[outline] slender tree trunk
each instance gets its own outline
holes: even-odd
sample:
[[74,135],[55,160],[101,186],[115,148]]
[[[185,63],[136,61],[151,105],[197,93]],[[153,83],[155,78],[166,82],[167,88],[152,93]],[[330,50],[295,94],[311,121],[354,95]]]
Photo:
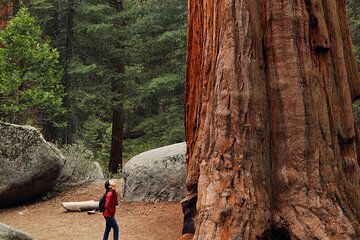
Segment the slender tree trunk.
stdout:
[[[75,4],[74,0],[68,0],[67,3],[68,4],[67,9],[67,15],[66,38],[65,60],[64,69],[63,84],[65,93],[70,93],[71,77],[69,73],[69,69],[71,61],[73,57],[73,47],[74,40],[73,31],[75,12]],[[64,100],[64,106],[68,111],[66,115],[66,121],[67,125],[63,132],[62,140],[64,144],[68,144],[73,142],[73,138],[75,131],[75,123],[73,115],[72,106],[71,101],[68,95],[65,95]]]
[[[112,173],[117,173],[119,169],[122,169],[122,157],[123,147],[124,125],[124,112],[123,105],[121,97],[122,92],[122,84],[118,78],[112,81],[112,91],[115,96],[114,99],[114,104],[112,112],[113,112],[112,125],[112,132],[111,151],[109,163],[109,171]],[[119,74],[123,74],[125,71],[124,65],[120,65],[118,70]]]
[[185,217],[183,233],[192,232],[196,239],[360,239],[360,177],[358,157],[359,140],[352,110],[352,101],[360,95],[360,81],[352,49],[344,1],[326,0],[285,1],[259,0],[249,1],[241,0],[235,1],[189,0],[187,44],[187,67],[185,109],[186,113],[187,171],[187,197],[183,203],[184,211],[189,213],[197,206],[195,213]]
[[112,128],[112,132],[111,151],[109,165],[109,171],[112,173],[117,173],[119,169],[122,169],[122,162],[123,140],[123,128],[124,124],[123,115],[123,108],[121,103],[113,108]]

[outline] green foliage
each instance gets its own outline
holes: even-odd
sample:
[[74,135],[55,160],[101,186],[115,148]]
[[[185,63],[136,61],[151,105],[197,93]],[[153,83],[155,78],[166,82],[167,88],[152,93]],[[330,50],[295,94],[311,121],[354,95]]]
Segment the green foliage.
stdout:
[[124,149],[126,149],[124,154],[124,158],[127,159],[139,153],[156,148],[174,143],[180,142],[184,141],[184,119],[182,115],[179,118],[179,109],[172,109],[172,111],[168,113],[160,114],[143,120],[136,128],[143,130],[147,133],[145,135],[135,139],[129,139],[124,142]]
[[79,141],[70,145],[66,145],[60,148],[60,150],[65,157],[66,161],[60,177],[59,176],[58,185],[65,183],[74,183],[81,184],[86,182],[91,179],[91,174],[96,168],[94,164],[95,160],[93,152],[84,146],[86,145]]
[[44,201],[47,201],[53,198],[66,191],[68,189],[63,185],[56,185],[51,189],[49,189],[51,190],[47,192],[40,198]]
[[[358,67],[359,70],[360,68],[360,17],[360,1],[356,0],[347,0],[347,10],[352,40],[354,52],[356,59]],[[357,127],[360,128],[360,103],[358,100],[353,103],[353,110],[355,118],[357,123]]]
[[153,74],[160,74],[166,72],[172,72],[182,74],[185,58],[186,14],[187,14],[186,1],[154,0],[146,0],[136,4],[132,1],[128,1],[133,4],[132,12],[133,18],[128,31],[131,33],[127,34],[133,37],[127,41],[133,44],[129,51],[131,52],[134,61],[143,65],[146,71]]
[[[80,127],[77,137],[83,139],[86,145],[96,153],[96,157],[102,158],[101,162],[106,163],[109,156],[111,137],[110,111],[113,105],[118,103],[114,99],[120,100],[125,105],[125,133],[141,130],[146,134],[137,139],[125,139],[124,144],[124,159],[129,157],[153,146],[158,147],[184,140],[183,111],[183,87],[185,67],[186,2],[161,1],[161,3],[153,1],[144,1],[140,2],[128,0],[124,2],[124,10],[119,12],[112,6],[100,1],[87,1],[79,3],[76,7],[74,30],[75,44],[74,57],[71,63],[70,73],[73,79],[71,91],[67,94],[73,100]],[[111,83],[115,80],[120,86],[123,92],[119,95],[111,91]],[[125,64],[125,73],[121,74],[116,70],[119,64]]]
[[185,64],[186,20],[187,8],[186,1],[154,0],[148,0],[139,2],[128,0],[129,12],[131,16],[127,30],[129,32],[127,42],[127,48],[131,61],[127,69],[128,76],[131,76],[134,80],[136,93],[131,96],[126,103],[127,114],[126,129],[129,131],[135,131],[142,130],[146,134],[136,139],[129,139],[125,140],[124,145],[125,157],[129,157],[137,153],[154,148],[178,142],[184,141],[184,112],[183,107],[184,95]]
[[107,179],[121,179],[123,178],[123,174],[122,170],[120,170],[116,173],[111,173],[106,169],[104,172],[104,178]]
[[0,107],[0,112],[2,120],[23,124],[27,123],[44,125],[50,122],[54,125],[58,126],[62,123],[58,121],[58,117],[64,114],[65,110],[62,101],[64,93],[61,83],[62,72],[58,60],[59,55],[56,49],[50,47],[49,43],[42,40],[40,27],[36,24],[34,18],[31,17],[27,9],[21,8],[16,17],[9,22],[5,30],[0,32],[0,41],[4,47],[0,49],[0,96],[2,100]]
[[358,100],[354,102],[352,106],[353,110],[353,112],[355,119],[358,129],[360,129],[360,101]]
[[[85,65],[91,65],[99,68],[99,77],[114,75],[117,73],[116,68],[119,64],[123,63],[125,59],[121,41],[122,35],[122,27],[118,24],[123,21],[122,19],[122,14],[118,12],[112,7],[105,3],[99,2],[92,3],[84,2],[79,4],[76,10],[76,15],[74,31],[76,39],[78,61],[80,61]],[[91,71],[96,74],[98,72]]]
[[347,10],[349,19],[349,23],[351,32],[353,47],[355,54],[358,66],[359,68],[360,66],[360,1],[356,0],[347,0]]
[[[111,132],[111,124],[104,121],[96,117],[91,116],[84,124],[81,137],[83,138],[85,146],[93,150],[97,159],[108,159],[108,154],[109,150],[108,146],[110,146]],[[102,162],[102,166],[106,166],[106,162]]]
[[[106,116],[111,110],[114,104],[118,103],[113,101],[116,98],[122,100],[126,98],[127,90],[121,95],[112,91],[112,83],[117,82],[121,89],[127,89],[127,80],[123,74],[119,73],[118,67],[126,63],[126,57],[121,40],[123,30],[119,23],[123,21],[123,16],[114,8],[105,2],[97,1],[78,3],[76,10],[74,26],[75,48],[74,53],[74,57],[71,62],[70,73],[74,80],[73,89],[76,91],[81,90],[89,96],[96,98],[97,104],[93,104],[89,107],[82,108],[91,110],[93,115],[100,116]],[[94,112],[93,106],[102,108],[102,113]],[[78,99],[74,99],[76,104],[80,103]]]
[[[67,109],[71,114],[76,126],[75,137],[84,142],[85,146],[93,151],[103,166],[107,164],[109,157],[111,138],[111,111],[114,106],[123,105],[125,116],[125,137],[134,132],[143,132],[135,138],[125,138],[123,157],[127,159],[142,151],[178,142],[184,141],[184,113],[183,109],[184,95],[186,26],[187,1],[155,0],[136,1],[132,0],[106,2],[98,0],[75,1],[31,0],[27,3],[32,13],[37,16],[45,37],[50,39],[60,52],[60,59],[67,75],[72,80],[65,91],[72,107]],[[67,61],[66,56],[69,51],[67,41],[70,32],[73,36],[71,54],[71,59]],[[69,30],[69,12],[74,11],[73,27]],[[120,73],[118,66],[125,66],[125,73]],[[122,11],[118,7],[120,2],[124,5]],[[121,91],[114,91],[114,84]]]
[[42,30],[43,36],[51,41],[52,46],[57,48],[60,53],[60,59],[63,60],[65,51],[66,39],[67,14],[68,12],[68,1],[62,0],[29,0],[24,2],[30,10],[31,15],[36,17],[36,19]]

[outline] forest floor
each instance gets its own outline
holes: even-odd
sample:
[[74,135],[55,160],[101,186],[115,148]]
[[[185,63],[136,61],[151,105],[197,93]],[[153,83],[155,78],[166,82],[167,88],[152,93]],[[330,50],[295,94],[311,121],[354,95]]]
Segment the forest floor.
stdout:
[[[40,200],[18,207],[8,209],[0,210],[0,222],[9,225],[32,235],[34,239],[39,240],[57,239],[60,240],[101,240],[105,224],[102,214],[98,212],[89,215],[87,212],[69,212],[62,207],[61,202],[98,200],[103,193],[103,181],[92,183],[82,187],[77,187],[69,190],[47,201]],[[121,201],[116,211],[116,217],[120,230],[120,240],[175,240],[181,236],[182,218],[182,212],[180,203],[170,202],[161,202],[154,204],[139,202],[131,202]],[[112,231],[109,238],[112,239]]]

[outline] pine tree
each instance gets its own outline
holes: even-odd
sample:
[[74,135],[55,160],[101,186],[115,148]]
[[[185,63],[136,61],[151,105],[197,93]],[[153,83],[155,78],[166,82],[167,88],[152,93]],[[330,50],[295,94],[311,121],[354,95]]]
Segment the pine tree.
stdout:
[[64,106],[67,110],[67,114],[63,116],[63,121],[66,122],[66,127],[60,130],[48,127],[49,137],[54,140],[67,144],[73,143],[75,141],[76,131],[76,127],[78,124],[76,121],[76,111],[73,107],[75,103],[71,97],[71,87],[72,77],[70,73],[70,66],[73,56],[73,51],[74,41],[73,30],[76,1],[70,0],[62,0],[58,1],[52,0],[33,0],[29,1],[26,1],[26,5],[30,8],[31,13],[35,15],[43,31],[43,36],[51,40],[53,46],[60,50],[60,61],[64,71],[62,79],[62,84],[66,93],[64,96]]
[[167,145],[172,143],[184,141],[184,121],[183,112],[184,90],[183,84],[185,75],[185,45],[187,6],[186,1],[152,0],[140,1],[133,1],[131,10],[132,21],[128,29],[131,38],[127,39],[127,50],[132,58],[132,66],[129,71],[129,75],[134,78],[137,85],[137,95],[134,95],[128,107],[131,110],[127,117],[132,119],[127,123],[127,129],[132,129],[133,133],[142,131],[144,134],[140,138],[125,140],[125,147],[139,151],[139,146],[143,146],[141,150],[146,150],[152,148]]
[[[70,131],[73,139],[81,139],[102,158],[110,158],[110,152],[112,120],[111,116],[115,107],[123,114],[119,121],[123,123],[123,136],[112,139],[124,140],[125,158],[144,150],[177,142],[184,141],[183,110],[183,87],[185,68],[186,1],[177,1],[163,0],[159,1],[149,0],[140,2],[131,0],[102,2],[97,0],[78,1],[30,0],[29,5],[31,10],[38,18],[46,37],[51,39],[54,46],[60,50],[60,60],[64,68],[64,74],[63,83],[65,87],[66,97],[70,103],[65,105],[75,127]],[[91,143],[102,142],[102,146]],[[116,147],[122,143],[115,143]]]
[[50,47],[49,42],[42,40],[40,27],[35,23],[35,19],[31,17],[27,9],[23,8],[18,13],[16,17],[9,22],[6,28],[0,32],[0,41],[3,46],[0,50],[0,94],[2,102],[0,106],[0,115],[2,120],[22,124],[34,124],[42,127],[49,123],[55,126],[59,126],[62,122],[58,118],[64,114],[65,110],[62,103],[63,91],[60,80],[61,80],[62,72],[58,62],[59,54],[57,50]]
[[[125,75],[125,67],[126,57],[124,52],[123,41],[124,37],[123,30],[124,21],[123,16],[121,2],[114,1],[107,3],[94,1],[80,4],[77,9],[74,28],[75,44],[75,49],[74,53],[76,56],[72,64],[72,73],[75,79],[79,79],[78,83],[83,92],[87,94],[87,98],[91,98],[95,96],[97,100],[97,105],[101,106],[102,112],[100,119],[103,121],[111,122],[111,148],[109,157],[109,171],[115,173],[122,164],[122,146],[124,119],[124,114],[123,103],[127,96],[126,87],[127,81]],[[97,113],[92,110],[91,116],[95,116]],[[111,120],[108,115],[112,115]],[[87,83],[84,79],[88,79]]]

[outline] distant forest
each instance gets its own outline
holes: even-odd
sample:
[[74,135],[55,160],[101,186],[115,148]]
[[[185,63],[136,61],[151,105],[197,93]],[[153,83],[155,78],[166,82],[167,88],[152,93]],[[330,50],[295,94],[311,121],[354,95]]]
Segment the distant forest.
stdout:
[[[8,22],[7,27],[0,32],[0,42],[3,47],[0,51],[0,120],[18,124],[29,124],[41,129],[46,139],[61,146],[73,144],[83,145],[94,154],[96,159],[112,173],[116,173],[124,161],[141,152],[158,147],[184,141],[184,93],[186,41],[187,0],[110,0],[106,1],[88,0],[47,0],[7,1],[2,0],[1,22]],[[348,0],[348,13],[354,49],[358,64],[360,64],[360,0]],[[358,116],[360,107],[355,107]]]

